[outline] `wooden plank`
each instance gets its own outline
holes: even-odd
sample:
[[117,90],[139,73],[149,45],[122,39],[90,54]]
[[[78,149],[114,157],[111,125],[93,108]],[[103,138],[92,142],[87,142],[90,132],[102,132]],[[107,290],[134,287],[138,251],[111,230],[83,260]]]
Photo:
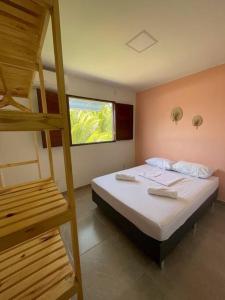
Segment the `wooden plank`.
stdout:
[[[0,291],[4,299],[36,299],[40,296],[44,296],[46,292],[50,295],[47,291],[51,290],[52,296],[58,294],[61,298],[65,293],[72,292],[69,290],[73,289],[74,294],[76,283],[74,279],[74,275],[61,239],[53,242],[51,240],[51,236],[45,240],[45,234],[43,240],[41,235],[39,238],[27,242],[10,250],[11,254],[10,259],[15,251],[15,256],[19,259],[12,265],[8,264],[6,259],[1,265],[0,275],[1,281]],[[65,288],[65,279],[72,283],[73,287],[70,284],[69,288]],[[40,243],[33,244],[34,242],[40,240]],[[48,299],[58,299],[58,297],[55,298],[51,297]]]
[[0,250],[1,251],[5,250],[9,248],[25,241],[43,233],[55,227],[67,222],[71,220],[71,211],[67,210],[63,207],[51,211],[44,215],[40,215],[36,217],[34,222],[33,218],[28,219],[24,222],[17,223],[8,227],[3,230],[5,235],[1,237]]
[[40,0],[42,1],[38,0],[31,0],[32,2],[37,3],[42,6],[49,9],[52,8],[53,4],[53,1],[55,0]]
[[47,232],[43,234],[42,235],[29,240],[30,241],[15,246],[0,253],[0,263],[7,261],[11,264],[13,258],[20,257],[28,256],[32,253],[39,251],[39,248],[43,248],[47,247],[51,244],[56,242],[61,239],[59,232],[56,228],[52,230]]
[[[41,169],[40,157],[39,152],[38,137],[36,132],[33,132],[32,136],[33,140],[34,148],[36,156],[37,164],[37,166],[39,178],[40,179],[42,178]],[[31,90],[30,90],[28,95],[29,103],[30,110],[33,111],[33,109],[32,94]]]
[[[39,300],[57,299],[58,300],[68,299],[73,296],[76,291],[75,283],[75,279],[74,276],[67,276],[67,277],[60,281],[51,288],[47,288],[49,289],[42,295],[36,298]],[[68,291],[62,295],[62,291],[66,291],[64,290]]]
[[67,109],[67,105],[65,93],[64,70],[63,68],[62,51],[60,21],[58,0],[55,0],[53,4],[53,9],[51,11],[53,42],[55,58],[56,72],[58,92],[59,96],[60,110],[65,121],[64,125],[64,129],[62,132],[64,159],[67,188],[68,199],[71,207],[72,217],[71,224],[71,230],[73,253],[73,257],[76,267],[76,276],[78,283],[78,300],[83,300],[82,282],[80,261],[79,250],[79,246],[77,226],[76,217],[76,202],[74,198],[73,176],[72,167],[71,155],[70,148],[70,132],[68,116]]
[[67,257],[65,249],[58,231],[57,230],[53,230],[22,244],[0,254],[0,277],[1,281],[0,290],[1,299],[7,300],[10,299],[40,299],[67,299],[75,293],[77,284],[76,283],[74,273]]
[[37,27],[40,25],[40,19],[37,15],[31,14],[23,10],[10,5],[11,3],[9,0],[6,4],[6,2],[1,1],[0,4],[0,13],[9,15],[13,18],[20,20],[21,23],[26,23],[30,25],[30,26]]
[[10,219],[13,215],[21,216],[19,215],[24,212],[28,212],[30,210],[35,211],[35,208],[42,207],[40,206],[44,206],[47,204],[52,204],[52,202],[57,202],[57,204],[59,200],[63,200],[65,201],[62,196],[62,195],[57,194],[57,195],[50,196],[39,199],[36,199],[36,201],[30,201],[27,203],[24,201],[22,204],[18,205],[16,200],[15,204],[18,206],[14,207],[10,207],[2,209],[2,207],[1,206],[0,217],[0,221],[1,219],[3,220],[6,218]]
[[49,183],[49,184],[41,186],[39,185],[35,186],[35,185],[29,189],[16,191],[13,193],[7,193],[0,196],[2,206],[10,201],[19,200],[19,198],[21,198],[25,199],[29,197],[32,197],[33,193],[32,195],[33,192],[38,192],[40,195],[43,190],[45,193],[53,190],[58,192],[58,191],[54,183]]
[[0,170],[0,190],[3,186],[4,188],[5,183],[4,178],[4,176],[1,168]]
[[36,29],[33,28],[27,24],[24,24],[14,18],[12,18],[8,15],[4,15],[0,14],[0,31],[6,35],[4,36],[12,36],[19,37],[22,39],[29,40],[33,42],[38,42],[40,35],[40,31],[38,28]]
[[[46,95],[44,83],[44,77],[42,65],[41,58],[39,61],[39,71],[40,85],[41,97],[43,113],[48,113],[47,108]],[[47,145],[49,162],[50,170],[51,177],[54,179],[54,170],[52,152],[51,143],[50,132],[47,130],[45,130],[46,143]]]
[[[10,298],[29,287],[30,285],[30,281],[32,277],[32,275],[39,273],[40,275],[40,272],[43,276],[47,276],[43,273],[43,269],[47,270],[46,266],[50,269],[54,271],[56,269],[66,265],[67,263],[67,259],[65,249],[59,249],[61,250],[55,252],[39,261],[35,262],[32,264],[27,266],[25,269],[18,272],[14,274],[12,272],[12,275],[4,280],[2,280],[0,288],[0,293],[1,293],[7,289],[9,293],[3,293],[7,300],[9,294]],[[36,280],[33,279],[34,284]]]
[[[66,265],[48,276],[48,277],[44,279],[44,281],[39,282],[29,289],[14,298],[15,300],[19,300],[30,299],[30,297],[34,297],[31,299],[40,299],[37,297],[45,297],[47,300],[52,299],[56,299],[58,300],[59,298],[53,298],[50,296],[54,294],[54,290],[62,280],[70,280],[70,278],[73,282],[72,293],[71,295],[71,291],[69,291],[70,293],[68,297],[67,294],[69,292],[65,292],[65,285],[63,289],[61,289],[61,293],[60,297],[64,297],[61,299],[68,299],[73,295],[75,294],[76,290],[76,286],[74,283],[74,275],[72,269],[70,265]],[[51,290],[51,295],[48,295],[48,292],[50,288]]]
[[[28,259],[31,259],[33,262],[33,255],[38,254],[43,251],[46,255],[45,249],[52,249],[52,246],[56,245],[58,247],[56,248],[62,247],[62,243],[58,235],[55,238],[55,240],[51,239],[46,242],[44,246],[42,244],[38,243],[38,244],[23,251],[17,254],[14,254],[7,259],[3,260],[0,264],[1,265],[1,269],[0,276],[4,274],[4,277],[8,276],[8,274],[12,273],[12,268],[18,268],[22,268],[24,264],[28,264]],[[7,270],[4,273],[3,270]]]
[[4,46],[0,48],[0,53],[1,55],[9,58],[16,59],[27,62],[34,63],[35,63],[35,47],[30,42],[30,46],[27,42],[22,42],[19,44],[17,39],[15,38],[13,38],[9,39],[9,37],[4,35],[3,37],[3,34],[1,38]]
[[2,195],[10,194],[10,197],[14,196],[15,194],[13,195],[11,194],[20,191],[26,190],[30,191],[31,188],[36,187],[40,188],[40,189],[47,184],[53,184],[55,185],[51,178],[47,178],[42,180],[37,180],[22,184],[13,185],[0,189],[1,200],[2,199],[4,199],[4,196]]
[[[27,53],[28,51],[29,55],[35,53],[35,50],[38,45],[38,37],[34,38],[34,36],[23,36],[17,32],[9,31],[8,29],[8,32],[7,37],[5,31],[4,33],[2,27],[0,27],[0,37],[4,44],[4,47],[2,47],[7,49],[7,43],[11,43],[10,44],[15,46],[16,49],[13,50],[19,51],[19,48],[24,49]],[[1,48],[1,54],[5,54],[4,53]],[[32,56],[30,60],[30,61],[33,61]],[[29,59],[27,59],[28,60],[29,62]]]
[[33,12],[38,15],[42,15],[44,12],[44,10],[42,6],[37,4],[37,3],[31,1],[23,0],[10,0],[10,2],[24,8],[32,13]]
[[12,163],[0,164],[0,168],[9,168],[19,166],[25,165],[38,163],[38,160],[28,160],[30,161],[26,161],[16,162]]
[[[9,231],[9,227],[14,224],[16,228],[18,223],[23,223],[23,226],[26,227],[26,223],[28,219],[32,218],[32,223],[30,224],[35,224],[40,216],[43,220],[48,219],[48,215],[53,212],[57,215],[57,209],[61,209],[65,211],[67,210],[67,203],[65,199],[60,199],[60,200],[40,206],[32,210],[28,210],[19,214],[13,215],[14,216],[5,217],[4,219],[0,219],[0,236],[5,235],[7,235],[5,233]],[[28,208],[30,205],[29,203]]]
[[[65,254],[64,246],[61,240],[57,242],[52,244],[45,248],[40,248],[38,252],[33,253],[33,254],[34,255],[30,256],[25,255],[25,257],[18,257],[14,264],[11,264],[11,259],[6,261],[2,263],[1,262],[0,280],[3,284],[7,277],[10,277],[10,275],[15,274],[19,271],[31,264],[48,255],[52,253],[53,252],[61,251],[60,255]],[[8,262],[10,262],[10,265],[8,265]]]
[[[31,77],[33,73],[32,71],[28,70],[24,70],[20,68],[15,68],[11,66],[9,66],[1,65],[1,70],[4,76],[5,85],[7,86],[7,90],[5,90],[5,88],[1,81],[0,82],[0,94],[4,95],[8,94],[11,96],[27,97],[27,93],[32,78]],[[0,53],[0,57],[1,59],[1,55]]]
[[[22,196],[18,196],[16,199],[15,197],[13,202],[12,198],[10,202],[8,199],[0,202],[0,209],[1,211],[0,213],[8,209],[13,209],[17,207],[24,206],[22,205],[27,204],[35,202],[39,200],[46,199],[50,198],[54,196],[54,197],[58,196],[56,197],[62,196],[56,190],[52,188],[53,190],[49,192],[42,191],[44,192],[38,191],[38,192],[36,196],[30,196],[30,193],[26,194],[26,197]],[[3,203],[1,203],[1,202],[5,202]]]
[[56,114],[49,114],[31,113],[27,113],[12,111],[0,111],[0,131],[37,131],[46,129],[53,130],[62,129],[64,124],[63,125],[63,120],[61,116]]
[[4,195],[4,197],[1,196],[0,199],[0,209],[4,209],[5,204],[6,205],[9,205],[10,203],[19,205],[20,201],[23,200],[29,201],[30,199],[32,202],[32,199],[38,197],[38,198],[45,197],[48,195],[55,194],[59,194],[59,192],[54,184],[48,184],[50,185],[46,185],[45,188],[41,189],[39,187],[31,188],[31,190],[26,191],[20,191],[13,194],[8,194]]
[[[38,4],[32,1],[22,0],[13,0],[9,1],[4,1],[0,2],[0,37],[1,41],[0,54],[0,61],[7,69],[7,75],[5,78],[9,90],[12,96],[28,97],[33,77],[34,70],[36,70],[36,63],[38,58],[39,58],[47,28],[49,19],[49,13],[48,9],[40,5],[41,1]],[[12,70],[8,71],[8,67],[16,66],[14,72]],[[0,94],[4,94],[4,90],[0,83]],[[26,73],[25,70],[31,70],[31,73]],[[23,74],[17,70],[24,70]]]
[[32,182],[28,184],[19,185],[3,188],[0,192],[0,237],[1,241],[0,246],[0,251],[5,249],[34,236],[70,220],[71,218],[71,212],[66,201],[58,190],[54,182],[50,179],[45,179]]
[[[39,282],[45,278],[58,270],[63,268],[68,264],[68,260],[66,256],[60,257],[57,260],[57,253],[48,257],[44,260],[39,262],[38,261],[39,265],[36,265],[29,269],[28,267],[26,271],[32,272],[34,273],[20,281],[19,277],[15,279],[19,280],[15,283],[13,281],[13,285],[9,288],[9,283],[7,287],[6,283],[3,287],[3,289],[6,285],[7,290],[5,290],[2,294],[4,298],[2,299],[15,299],[15,297],[25,291],[33,285],[30,284],[35,284]],[[41,267],[40,265],[41,262]],[[49,298],[52,299],[54,298]]]
[[[12,57],[10,58],[0,53],[0,65],[14,67],[23,70],[33,71],[36,70],[36,63],[34,62],[27,61],[19,59],[17,57],[12,58]],[[28,95],[26,93],[22,95],[26,95],[24,96]],[[16,96],[15,94],[12,95]]]

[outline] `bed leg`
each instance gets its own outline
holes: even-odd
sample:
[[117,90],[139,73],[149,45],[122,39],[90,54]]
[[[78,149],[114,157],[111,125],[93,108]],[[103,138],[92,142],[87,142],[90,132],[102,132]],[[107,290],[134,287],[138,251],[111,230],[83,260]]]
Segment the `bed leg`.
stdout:
[[195,235],[197,231],[197,223],[195,223],[193,227],[193,235]]
[[163,270],[165,266],[165,260],[161,260],[163,261],[160,261],[160,269]]

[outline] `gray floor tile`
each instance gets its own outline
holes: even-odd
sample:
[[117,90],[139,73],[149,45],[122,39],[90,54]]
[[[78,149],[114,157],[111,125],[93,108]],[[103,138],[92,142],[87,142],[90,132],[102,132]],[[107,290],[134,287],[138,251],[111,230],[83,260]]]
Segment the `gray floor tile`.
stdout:
[[[78,224],[84,292],[85,300],[131,300],[135,299],[142,300],[221,300],[225,299],[225,205],[215,204],[214,211],[208,211],[201,219],[198,224],[197,232],[193,235],[193,231],[189,232],[166,259],[165,268],[166,269],[162,270],[121,232],[118,227],[101,212],[91,200],[91,190],[89,186],[76,190]],[[71,248],[69,236],[70,233],[68,223],[62,227],[63,237],[69,250]]]

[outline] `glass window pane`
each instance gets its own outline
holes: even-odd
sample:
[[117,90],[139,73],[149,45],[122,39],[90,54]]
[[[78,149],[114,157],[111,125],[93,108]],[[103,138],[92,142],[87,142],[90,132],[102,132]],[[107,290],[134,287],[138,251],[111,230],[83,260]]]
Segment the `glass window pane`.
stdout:
[[70,116],[71,130],[72,144],[77,144],[94,143],[112,141],[114,140],[113,115],[113,103],[109,102],[98,101],[85,99],[74,97],[69,97],[69,104]]

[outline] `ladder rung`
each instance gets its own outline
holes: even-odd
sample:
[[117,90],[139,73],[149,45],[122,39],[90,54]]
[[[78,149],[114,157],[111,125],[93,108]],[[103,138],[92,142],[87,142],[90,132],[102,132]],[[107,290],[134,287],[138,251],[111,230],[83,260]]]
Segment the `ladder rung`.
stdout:
[[0,164],[0,169],[3,168],[7,168],[19,166],[25,165],[38,163],[38,160],[30,160],[28,161],[15,162],[13,163]]
[[32,113],[28,112],[26,113],[15,111],[2,111],[4,110],[0,111],[0,131],[37,131],[46,129],[53,130],[62,129],[63,127],[63,119],[60,114],[52,114],[36,113]]

